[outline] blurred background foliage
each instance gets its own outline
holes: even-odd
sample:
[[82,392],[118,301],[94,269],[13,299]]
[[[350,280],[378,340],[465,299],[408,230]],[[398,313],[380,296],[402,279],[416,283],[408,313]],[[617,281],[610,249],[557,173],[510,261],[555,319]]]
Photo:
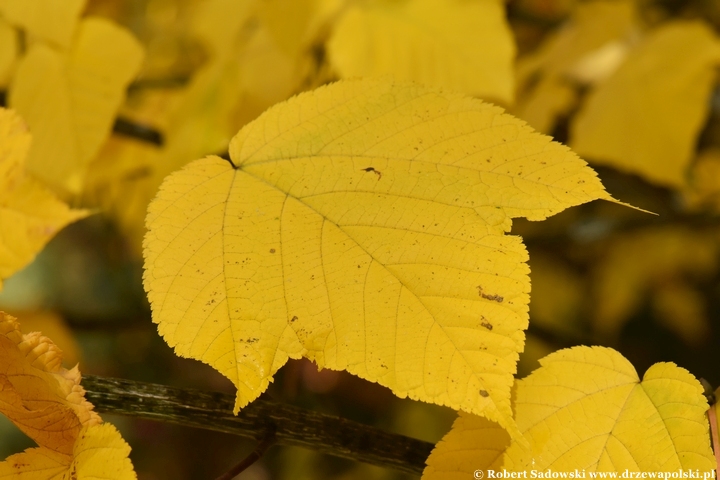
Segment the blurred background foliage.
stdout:
[[[530,253],[532,288],[527,346],[518,368],[522,377],[537,367],[537,359],[559,348],[582,344],[614,346],[642,372],[656,361],[671,361],[720,386],[720,216],[720,92],[717,73],[720,62],[720,3],[716,0],[407,0],[88,0],[81,15],[106,17],[129,29],[145,48],[145,59],[117,115],[162,135],[162,143],[116,133],[107,137],[89,164],[76,167],[83,180],[80,191],[66,191],[60,181],[54,190],[74,206],[95,209],[95,214],[62,230],[29,266],[6,281],[0,294],[0,307],[18,317],[25,331],[41,330],[64,350],[66,367],[80,362],[81,372],[233,393],[230,383],[207,365],[177,357],[156,333],[142,287],[141,241],[146,207],[164,176],[193,159],[225,152],[231,136],[272,104],[336,79],[362,75],[387,75],[457,90],[497,103],[539,130],[572,147],[597,170],[608,190],[617,198],[657,215],[599,202],[576,207],[539,224],[516,219],[512,233],[522,235]],[[436,443],[448,431],[455,414],[452,410],[394,397],[389,390],[342,372],[321,371],[306,360],[286,364],[267,393],[268,398],[338,415]],[[110,418],[133,448],[131,457],[140,479],[202,479],[218,476],[254,449],[254,442],[224,434],[118,417]],[[275,447],[240,479],[399,479],[407,476],[294,448]],[[34,38],[30,30],[20,35],[0,17],[0,89],[5,97],[18,87],[17,69]],[[30,441],[0,417],[0,457],[30,446]]]

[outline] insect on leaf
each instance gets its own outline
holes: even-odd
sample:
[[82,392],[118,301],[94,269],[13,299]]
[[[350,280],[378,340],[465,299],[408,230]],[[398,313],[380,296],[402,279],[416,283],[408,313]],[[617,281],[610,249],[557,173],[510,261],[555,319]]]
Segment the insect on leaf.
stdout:
[[238,388],[236,411],[259,396],[288,358],[308,357],[321,368],[342,369],[391,388],[395,394],[484,415],[516,433],[510,406],[510,390],[528,319],[529,283],[526,251],[519,237],[506,235],[513,216],[541,220],[566,208],[598,198],[610,199],[592,170],[572,152],[498,109],[473,98],[409,84],[361,80],[339,82],[277,105],[241,130],[231,143],[230,154],[236,168],[217,156],[195,161],[167,178],[148,211],[144,281],[160,333],[179,355],[204,360],[228,377]]
[[606,472],[675,472],[679,469],[706,471],[716,468],[711,448],[706,413],[708,406],[701,383],[685,370],[671,363],[658,363],[649,368],[641,381],[632,365],[616,351],[608,348],[583,346],[558,351],[540,360],[542,366],[526,378],[518,381],[514,391],[516,422],[531,447],[527,449],[506,435],[493,434],[493,425],[484,419],[462,413],[447,436],[438,444],[428,460],[423,480],[467,478],[472,470],[521,470],[530,467],[536,470]]

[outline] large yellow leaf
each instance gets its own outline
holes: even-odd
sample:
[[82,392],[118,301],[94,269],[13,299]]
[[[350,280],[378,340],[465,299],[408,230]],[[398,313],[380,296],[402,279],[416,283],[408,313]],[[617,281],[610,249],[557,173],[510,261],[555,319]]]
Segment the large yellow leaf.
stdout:
[[128,457],[130,449],[112,425],[103,423],[84,396],[84,390],[80,385],[80,374],[77,367],[67,370],[61,367],[62,353],[52,341],[38,332],[23,335],[15,318],[0,311],[0,412],[5,415],[40,446],[10,457],[4,462],[0,462],[0,478],[37,480],[69,478],[71,471],[77,475],[71,478],[134,479],[135,475]]
[[485,415],[514,431],[509,396],[518,353],[524,345],[529,287],[527,255],[519,237],[506,236],[513,216],[541,220],[568,207],[599,198],[610,198],[587,165],[565,147],[550,141],[498,108],[464,96],[411,85],[366,80],[341,82],[297,97],[275,107],[241,130],[231,143],[230,154],[237,168],[216,156],[197,161],[167,178],[149,209],[145,245],[145,285],[160,332],[179,355],[197,358],[215,367],[238,387],[236,411],[257,397],[288,358],[309,357],[322,368],[343,369],[391,388],[397,394]]
[[72,210],[38,182],[27,175],[24,170],[25,158],[30,147],[31,136],[20,118],[10,110],[0,109],[0,290],[4,280],[27,265],[52,237],[67,224],[86,216],[89,212],[82,210]]
[[649,181],[662,185],[681,188],[686,183],[685,171],[695,152],[696,140],[708,112],[710,95],[716,79],[716,69],[720,61],[720,42],[711,29],[702,22],[692,21],[679,21],[665,25],[650,33],[638,47],[632,51],[614,75],[592,92],[571,126],[571,145],[578,153],[594,162],[605,164],[632,173],[638,174]]
[[61,53],[41,43],[34,44],[20,63],[10,89],[9,104],[19,112],[28,123],[35,139],[28,160],[28,168],[36,176],[59,190],[77,194],[82,187],[86,168],[110,133],[116,112],[125,95],[125,89],[139,68],[142,57],[142,48],[128,31],[101,18],[87,18],[81,22],[71,50],[67,53]]
[[27,30],[32,35],[52,42],[66,49],[70,44],[81,12],[87,0],[0,0],[0,13],[11,22],[16,24]]
[[450,88],[483,98],[509,104],[513,101],[514,79],[512,68],[515,52],[514,40],[505,19],[504,2],[496,0],[371,0],[352,3],[338,22],[328,44],[329,59],[342,78],[390,75],[397,80],[410,80],[434,86]]
[[468,478],[475,469],[520,471],[532,469],[542,473],[549,469],[555,472],[596,471],[619,472],[675,472],[679,469],[706,472],[716,468],[710,444],[706,414],[708,406],[701,384],[687,371],[671,363],[658,363],[649,368],[641,382],[632,365],[615,350],[598,347],[577,347],[553,353],[540,361],[542,366],[527,378],[516,382],[514,404],[517,424],[532,448],[527,449],[500,432],[495,434],[491,422],[462,413],[449,434],[439,443],[428,460],[423,480]]

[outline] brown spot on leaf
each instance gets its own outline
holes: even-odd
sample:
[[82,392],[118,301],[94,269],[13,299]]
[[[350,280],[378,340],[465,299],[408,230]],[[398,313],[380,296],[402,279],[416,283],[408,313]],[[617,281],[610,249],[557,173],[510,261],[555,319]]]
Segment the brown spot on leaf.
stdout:
[[491,301],[495,301],[499,303],[502,303],[504,299],[505,298],[501,296],[496,294],[487,294],[483,292],[483,290],[482,286],[478,285],[476,288],[478,289],[478,294],[483,298]]
[[290,322],[294,322],[298,320],[298,317],[297,316],[293,316],[290,321]]
[[277,251],[273,248],[271,248],[270,251],[270,253],[274,253]]
[[481,396],[486,398],[489,397],[489,393],[485,390],[480,390],[479,393]]

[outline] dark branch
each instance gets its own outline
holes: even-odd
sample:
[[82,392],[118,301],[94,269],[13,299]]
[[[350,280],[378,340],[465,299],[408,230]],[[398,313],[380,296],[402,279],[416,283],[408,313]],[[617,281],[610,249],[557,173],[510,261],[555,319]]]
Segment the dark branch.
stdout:
[[253,452],[252,452],[240,462],[225,473],[217,478],[216,480],[231,480],[248,468],[263,456],[266,451],[275,443],[275,434],[274,430],[268,430],[265,437],[259,443]]
[[422,473],[426,459],[434,446],[430,443],[387,432],[352,421],[283,404],[260,399],[256,400],[241,410],[237,417],[232,414],[234,399],[231,395],[170,387],[154,384],[86,375],[82,383],[87,392],[87,397],[98,412],[125,415],[217,431],[258,439],[264,438],[269,430],[275,429],[275,442],[280,444],[304,447],[323,453],[418,475]]
[[[135,123],[127,119],[118,116],[115,120],[112,131],[114,133],[130,137],[143,142],[159,146],[163,146],[164,140],[162,134],[158,131],[148,126]],[[7,107],[7,91],[0,89],[0,107]]]
[[117,117],[113,126],[113,133],[133,138],[140,141],[158,146],[162,146],[164,142],[162,134],[158,131],[147,126],[135,123],[127,119],[121,117]]

